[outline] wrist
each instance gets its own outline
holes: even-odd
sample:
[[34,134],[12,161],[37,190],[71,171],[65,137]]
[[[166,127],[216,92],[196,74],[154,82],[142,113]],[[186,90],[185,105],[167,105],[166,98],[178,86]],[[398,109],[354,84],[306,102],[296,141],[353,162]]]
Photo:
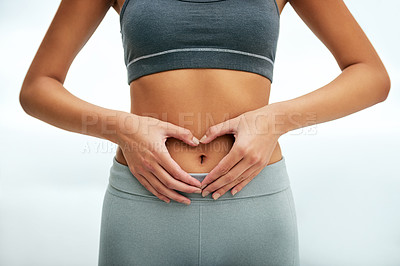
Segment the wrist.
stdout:
[[268,132],[273,135],[277,136],[279,138],[280,136],[285,134],[291,130],[289,119],[290,116],[288,115],[285,102],[277,102],[275,103],[269,104],[265,106],[262,108],[266,118],[266,122],[265,122],[268,128]]
[[101,117],[101,137],[110,141],[118,145],[122,145],[126,135],[133,132],[134,125],[136,124],[135,122],[137,119],[137,115],[130,113],[122,111],[113,111],[105,113]]
[[138,115],[126,112],[120,112],[117,116],[117,122],[115,126],[115,133],[114,137],[115,139],[115,143],[121,146],[126,145],[124,141],[128,138],[138,130],[139,119]]

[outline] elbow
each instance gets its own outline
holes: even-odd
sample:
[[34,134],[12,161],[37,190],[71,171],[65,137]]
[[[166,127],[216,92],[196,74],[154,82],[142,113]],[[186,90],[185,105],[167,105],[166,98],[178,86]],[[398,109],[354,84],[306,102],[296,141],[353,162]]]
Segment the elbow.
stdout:
[[29,72],[28,72],[22,84],[19,95],[19,101],[20,105],[25,112],[26,113],[29,115],[31,115],[31,111],[32,107],[31,108],[32,102],[32,92],[31,94],[33,81],[34,79],[29,74]]
[[369,90],[368,94],[370,103],[375,104],[385,101],[388,97],[391,86],[391,81],[388,73],[385,67],[381,62],[379,63],[374,62],[372,63],[361,63],[357,64],[362,68],[362,75],[368,79],[368,90]]
[[380,87],[379,89],[380,91],[378,99],[378,102],[382,102],[386,100],[388,97],[391,86],[391,81],[389,76],[387,72],[386,71],[380,75],[381,82],[380,83]]
[[35,111],[38,107],[38,99],[37,99],[39,94],[37,88],[36,89],[34,83],[30,83],[29,85],[25,84],[22,87],[19,94],[19,101],[20,105],[27,115],[34,116]]
[[43,83],[43,79],[30,77],[25,79],[22,85],[19,95],[19,101],[20,105],[25,112],[26,113],[31,116],[34,116],[34,114],[39,107],[40,109],[40,103],[43,102],[39,98],[42,93],[40,91],[44,84]]
[[22,87],[19,94],[19,102],[23,110],[29,115],[31,115],[31,97],[29,91],[29,89],[25,87]]

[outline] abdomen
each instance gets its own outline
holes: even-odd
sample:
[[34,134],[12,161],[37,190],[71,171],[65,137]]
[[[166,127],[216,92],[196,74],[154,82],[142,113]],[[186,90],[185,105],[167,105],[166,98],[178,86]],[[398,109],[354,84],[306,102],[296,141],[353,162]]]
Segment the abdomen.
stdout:
[[[257,109],[268,104],[271,82],[266,78],[254,73],[222,69],[179,69],[181,70],[166,71],[142,77],[131,83],[131,97],[132,101],[131,112],[138,115],[153,117],[189,129],[199,139],[203,136],[208,128],[213,125],[235,117],[245,112]],[[173,138],[169,138],[166,143],[172,158],[187,172],[193,173],[200,172],[210,172],[230,150],[234,142],[234,135],[223,135],[207,144],[200,144],[196,147],[190,146],[180,140]],[[278,161],[281,155],[276,155]]]

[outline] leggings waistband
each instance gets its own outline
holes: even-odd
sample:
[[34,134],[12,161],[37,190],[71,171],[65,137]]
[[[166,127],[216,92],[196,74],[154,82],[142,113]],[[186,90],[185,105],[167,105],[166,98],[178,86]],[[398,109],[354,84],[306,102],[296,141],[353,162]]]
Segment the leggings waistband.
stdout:
[[[286,166],[285,157],[282,155],[282,159],[274,163],[265,166],[258,175],[253,178],[245,187],[234,196],[228,191],[220,197],[217,201],[224,200],[244,198],[253,197],[271,194],[279,192],[289,187],[290,186],[290,182]],[[158,198],[144,187],[129,170],[129,167],[118,162],[114,155],[112,165],[110,170],[109,185],[118,190],[129,194],[151,198],[158,199]],[[179,193],[192,200],[209,200],[214,201],[211,193],[203,198],[201,194],[189,193],[175,190]],[[208,173],[188,173],[200,181],[202,181]]]

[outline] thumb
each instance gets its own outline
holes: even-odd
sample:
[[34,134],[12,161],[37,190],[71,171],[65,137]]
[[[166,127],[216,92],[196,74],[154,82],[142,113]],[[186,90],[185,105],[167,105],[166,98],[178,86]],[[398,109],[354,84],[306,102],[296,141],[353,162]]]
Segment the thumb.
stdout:
[[234,134],[234,135],[236,139],[237,126],[238,128],[239,122],[239,117],[236,118],[227,120],[218,124],[212,126],[208,128],[205,134],[200,140],[201,143],[205,144],[210,142],[216,138],[223,135],[228,134]]
[[199,140],[194,136],[190,130],[173,124],[168,122],[164,124],[165,134],[168,137],[173,137],[177,139],[179,139],[192,146],[196,146],[199,144]]

